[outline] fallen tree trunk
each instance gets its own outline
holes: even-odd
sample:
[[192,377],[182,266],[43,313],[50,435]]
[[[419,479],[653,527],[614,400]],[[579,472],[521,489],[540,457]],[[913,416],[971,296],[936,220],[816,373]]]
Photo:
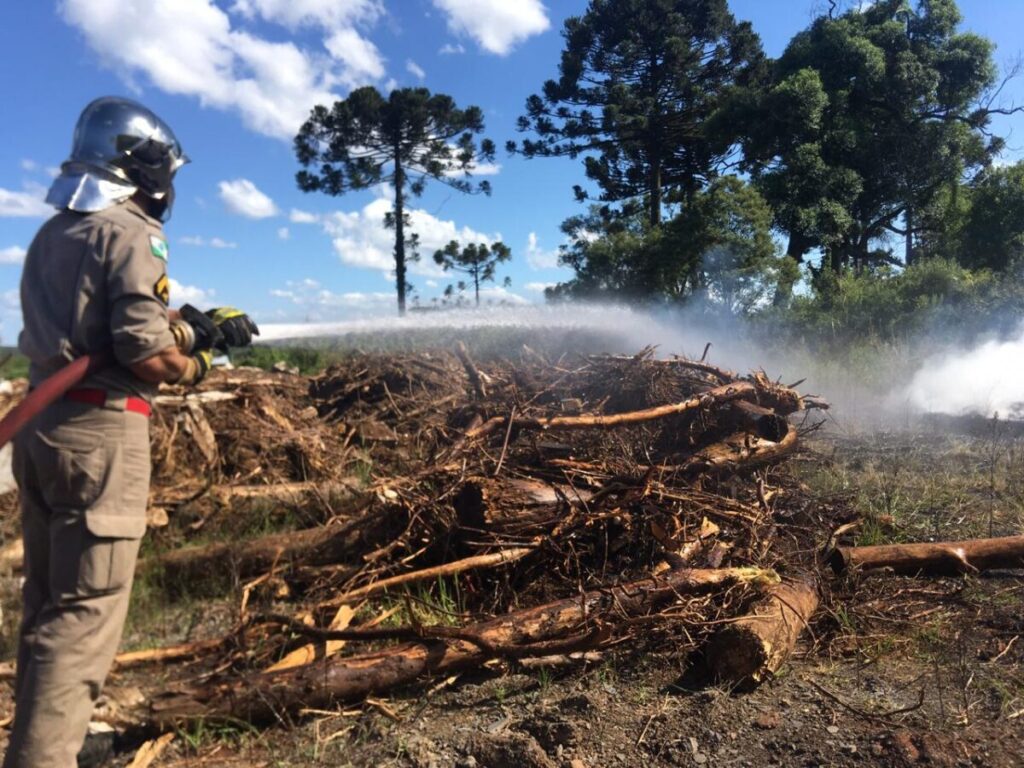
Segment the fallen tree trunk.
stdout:
[[[685,401],[637,411],[612,414],[594,414],[575,416],[554,416],[546,418],[536,418],[520,417],[512,419],[512,427],[522,430],[542,431],[547,430],[593,428],[609,428],[633,425],[684,413],[739,399],[756,399],[757,390],[754,384],[749,382],[736,382],[711,389]],[[476,428],[466,432],[466,437],[470,439],[487,435],[499,427],[510,423],[507,417],[495,417]]]
[[159,695],[150,702],[150,719],[162,725],[198,718],[230,718],[258,722],[269,721],[283,712],[330,706],[335,702],[357,700],[373,693],[387,691],[427,675],[447,674],[480,665],[488,659],[503,656],[542,656],[591,649],[602,644],[615,618],[647,615],[684,595],[705,594],[740,584],[768,585],[777,581],[774,572],[753,568],[710,570],[683,570],[615,587],[592,590],[570,598],[513,613],[459,630],[459,637],[425,640],[349,657],[328,659],[274,674],[255,674],[186,691]]
[[203,546],[178,549],[140,562],[139,569],[162,569],[165,583],[171,586],[201,579],[207,582],[228,576],[246,577],[267,572],[274,566],[287,571],[292,565],[313,566],[341,563],[375,549],[387,540],[389,523],[385,508],[376,514],[365,513],[354,520],[302,530],[273,534],[246,541],[225,541]]
[[897,574],[914,575],[956,575],[995,569],[1024,569],[1024,536],[1015,536],[952,542],[901,544],[859,547],[836,547],[830,558],[830,565],[837,574],[851,570],[872,571],[884,569]]
[[708,473],[735,473],[746,469],[777,461],[797,448],[798,440],[797,430],[790,429],[780,442],[775,442],[743,432],[735,434],[718,443],[703,448],[682,464],[673,466],[668,465],[659,467],[661,471],[680,471],[691,474]]
[[755,604],[751,612],[719,631],[708,643],[706,654],[710,670],[717,679],[733,684],[747,686],[760,684],[776,672],[793,652],[797,641],[819,604],[818,592],[814,584],[804,581],[795,581],[780,584],[770,589],[767,597]]

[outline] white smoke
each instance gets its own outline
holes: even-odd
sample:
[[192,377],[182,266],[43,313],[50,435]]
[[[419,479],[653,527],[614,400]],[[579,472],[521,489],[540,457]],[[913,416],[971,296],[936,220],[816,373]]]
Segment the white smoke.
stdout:
[[947,351],[929,358],[915,374],[905,392],[905,398],[911,407],[920,411],[953,415],[976,414],[990,416],[997,414],[1003,417],[1024,418],[1024,324],[1015,337],[1008,340],[990,340],[970,349],[960,348]]

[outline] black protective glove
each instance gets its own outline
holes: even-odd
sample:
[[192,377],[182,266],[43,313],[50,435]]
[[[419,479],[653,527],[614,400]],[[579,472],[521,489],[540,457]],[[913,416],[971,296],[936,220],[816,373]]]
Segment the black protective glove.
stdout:
[[259,329],[249,316],[240,310],[232,307],[222,307],[209,310],[206,315],[215,325],[223,336],[226,347],[237,348],[249,346],[252,342],[252,338],[259,335]]
[[186,304],[180,308],[181,319],[191,326],[195,337],[191,352],[207,351],[216,348],[224,348],[226,344],[225,337],[214,321],[205,314],[191,305]]

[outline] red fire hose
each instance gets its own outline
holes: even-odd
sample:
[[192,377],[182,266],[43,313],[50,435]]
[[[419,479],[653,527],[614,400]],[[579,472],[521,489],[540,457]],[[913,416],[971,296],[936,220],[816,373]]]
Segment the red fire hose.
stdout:
[[78,358],[46,379],[32,391],[0,421],[0,448],[5,445],[31,420],[52,403],[59,399],[89,375],[100,369],[109,365],[112,361],[112,354],[107,351],[92,355],[85,355]]

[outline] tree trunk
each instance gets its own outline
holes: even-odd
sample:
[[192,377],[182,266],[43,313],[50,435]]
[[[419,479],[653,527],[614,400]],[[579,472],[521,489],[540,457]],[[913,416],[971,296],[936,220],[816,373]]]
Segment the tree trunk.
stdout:
[[660,158],[659,160],[655,155],[652,159],[649,220],[651,227],[657,227],[661,222],[662,188],[662,179]]
[[799,637],[818,607],[819,597],[815,585],[804,581],[784,583],[772,588],[766,598],[755,605],[749,614],[720,630],[710,642],[707,649],[709,667],[716,678],[734,684],[750,686],[763,682],[776,672],[791,654]]
[[406,311],[406,262],[404,228],[404,170],[401,165],[400,152],[400,147],[396,142],[395,149],[395,222],[396,236],[394,253],[396,269],[396,278],[399,316],[404,316]]
[[247,677],[169,693],[150,702],[150,719],[165,725],[197,718],[230,718],[262,723],[300,709],[332,706],[336,702],[358,700],[370,694],[392,690],[427,675],[445,675],[478,666],[492,657],[542,655],[590,649],[601,645],[620,618],[647,615],[685,595],[709,594],[742,584],[768,585],[778,578],[773,572],[754,568],[733,568],[716,570],[681,570],[615,587],[594,589],[559,601],[511,613],[492,620],[464,627],[459,636],[428,639],[353,656],[328,658],[306,666],[269,674],[254,674]]
[[480,282],[478,273],[474,272],[475,299],[475,304],[478,309],[480,305]]
[[858,547],[839,547],[832,553],[830,564],[837,573],[853,569],[862,571],[885,570],[898,574],[954,575],[996,569],[1024,569],[1024,536],[1007,537],[951,542],[904,544]]

